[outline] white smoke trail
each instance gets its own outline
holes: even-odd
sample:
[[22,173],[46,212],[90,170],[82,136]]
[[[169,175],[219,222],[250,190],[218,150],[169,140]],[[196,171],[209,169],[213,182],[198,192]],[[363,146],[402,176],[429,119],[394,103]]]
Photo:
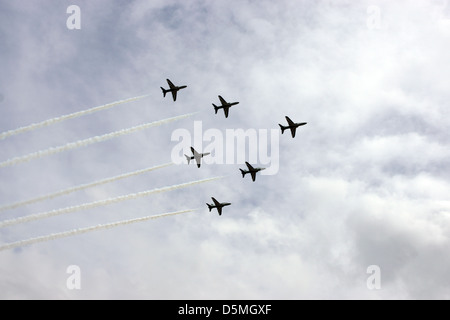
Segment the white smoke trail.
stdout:
[[133,176],[138,175],[169,166],[174,164],[172,162],[164,164],[135,171],[100,180],[95,181],[90,183],[79,185],[74,187],[68,188],[49,194],[44,195],[30,199],[18,202],[0,207],[0,212],[16,208],[49,199],[55,198],[59,196],[66,195],[78,191],[108,183],[127,178]]
[[81,234],[93,231],[108,229],[119,226],[131,224],[139,222],[143,222],[148,220],[155,219],[190,212],[196,211],[198,209],[191,209],[180,211],[167,213],[163,214],[132,219],[120,221],[115,222],[106,224],[102,224],[95,226],[83,228],[80,228],[68,231],[46,235],[10,243],[0,246],[0,251],[33,244],[62,238]]
[[96,143],[105,141],[113,138],[132,133],[145,129],[152,127],[157,126],[171,122],[189,117],[196,113],[187,114],[178,116],[140,125],[126,129],[119,130],[111,133],[93,137],[66,144],[61,146],[48,148],[48,149],[39,151],[23,156],[17,157],[4,161],[0,163],[0,167],[5,167],[15,165],[24,162],[50,155],[62,152]]
[[0,134],[0,140],[4,139],[11,136],[26,132],[47,126],[67,120],[75,118],[89,114],[103,110],[125,103],[134,101],[139,100],[148,96],[148,94],[144,95],[127,99],[121,100],[100,106],[91,108],[83,111],[75,112],[70,114],[57,117],[50,119],[37,123],[4,132]]
[[41,213],[34,214],[13,219],[5,220],[0,222],[0,228],[3,227],[10,226],[18,224],[54,216],[93,208],[107,205],[124,201],[129,200],[135,199],[147,196],[152,194],[165,192],[187,187],[202,183],[208,182],[220,179],[223,177],[216,177],[194,181],[181,184],[164,187],[120,196],[103,200],[96,201],[75,206],[72,206]]

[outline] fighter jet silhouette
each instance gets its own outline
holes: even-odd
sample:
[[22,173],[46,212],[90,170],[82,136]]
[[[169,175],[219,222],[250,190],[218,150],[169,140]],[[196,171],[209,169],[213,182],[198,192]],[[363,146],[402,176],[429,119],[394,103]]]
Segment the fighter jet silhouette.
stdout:
[[186,85],[182,86],[176,86],[168,79],[166,79],[169,86],[169,89],[164,89],[163,87],[159,87],[161,88],[163,92],[163,96],[165,97],[168,92],[171,92],[173,97],[173,101],[176,101],[178,91],[187,87]]
[[201,164],[201,159],[202,157],[210,154],[211,153],[199,153],[192,147],[191,146],[191,150],[193,154],[194,155],[190,157],[185,154],[185,156],[188,162],[189,165],[191,159],[192,161],[194,158],[197,164],[197,167],[200,168]]
[[216,106],[214,103],[212,104],[215,110],[215,113],[216,115],[219,109],[224,109],[224,113],[226,118],[228,117],[229,112],[229,108],[234,105],[239,104],[239,102],[235,102],[229,103],[223,98],[219,95],[219,99],[221,102],[221,106]]
[[206,203],[208,207],[210,212],[211,212],[213,208],[216,208],[218,212],[219,215],[223,214],[222,213],[222,208],[225,206],[231,205],[231,203],[221,203],[217,201],[213,196],[212,198],[211,198],[214,203],[214,205]]
[[238,169],[241,171],[243,179],[245,176],[245,174],[250,173],[252,177],[252,180],[255,181],[256,177],[256,173],[262,170],[264,170],[267,168],[255,168],[252,166],[247,162],[244,163],[248,166],[248,170]]
[[296,129],[300,126],[306,125],[307,123],[308,122],[299,123],[295,123],[287,116],[285,116],[286,119],[288,123],[288,126],[284,126],[280,124],[279,125],[283,134],[286,129],[290,129],[291,131],[292,138],[294,138],[296,133]]

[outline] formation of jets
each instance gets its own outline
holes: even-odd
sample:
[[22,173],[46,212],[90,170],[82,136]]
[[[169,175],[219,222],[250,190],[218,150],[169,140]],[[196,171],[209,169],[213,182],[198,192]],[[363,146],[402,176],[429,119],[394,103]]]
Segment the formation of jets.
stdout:
[[[290,129],[292,138],[295,138],[297,127],[303,126],[307,124],[307,122],[294,123],[288,116],[284,116],[288,124],[286,127],[279,123],[282,135],[286,129]],[[240,103],[238,102],[233,102],[229,103],[220,95],[218,95],[221,104],[222,105],[218,106],[213,103],[212,104],[217,115],[219,109],[223,109],[224,111],[225,118],[228,118],[230,106],[231,107]],[[168,79],[166,79],[170,89],[164,89],[162,86],[161,88],[164,98],[168,92],[171,92],[174,101],[176,101],[178,91],[187,87],[186,85],[180,86],[176,86]],[[189,165],[191,160],[195,160],[198,168],[202,167],[201,166],[201,159],[205,156],[209,155],[211,153],[200,153],[196,151],[192,146],[191,148],[192,156],[185,155],[185,156]],[[244,178],[247,173],[250,173],[253,183],[256,179],[256,174],[261,171],[267,168],[263,168],[253,167],[250,163],[246,162],[247,170],[239,168],[243,178]],[[213,204],[206,203],[208,207],[210,212],[215,208],[217,209],[219,215],[222,215],[222,207],[232,205],[226,202],[221,203],[212,197]]]

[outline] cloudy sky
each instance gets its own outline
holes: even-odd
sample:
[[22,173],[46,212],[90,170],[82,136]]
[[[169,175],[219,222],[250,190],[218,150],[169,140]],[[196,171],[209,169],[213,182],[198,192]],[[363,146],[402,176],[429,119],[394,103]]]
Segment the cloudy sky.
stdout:
[[[175,132],[191,132],[193,145],[212,148],[204,132],[222,133],[222,145],[227,146],[226,132],[239,129],[257,133],[258,144],[246,144],[245,157],[260,150],[264,131],[272,164],[278,163],[277,174],[259,175],[255,183],[239,174],[238,148],[214,152],[236,152],[235,163],[206,163],[199,169],[192,165],[176,165],[0,213],[1,220],[9,219],[211,177],[225,176],[219,180],[119,203],[0,228],[0,245],[68,230],[173,211],[198,208],[195,212],[44,242],[0,252],[0,299],[450,299],[450,191],[449,104],[450,0],[372,1],[329,0],[317,1],[55,1],[35,1],[0,1],[0,132],[123,99],[149,94],[144,99],[0,140],[0,161],[80,140],[195,111],[194,116],[103,142],[0,169],[0,202],[1,206],[74,186],[173,161],[173,151],[181,141],[172,139]],[[277,123],[285,123],[284,115],[308,124],[298,129],[296,138],[281,134]],[[179,92],[177,101],[163,97],[160,87],[167,87],[166,78],[187,88]],[[231,108],[228,120],[221,111],[216,115],[211,103],[219,104],[218,95],[241,104]],[[231,204],[220,217],[205,207],[211,196]],[[68,266],[79,266],[81,289],[68,288]],[[80,7],[80,29],[68,29],[69,5]],[[201,135],[194,135],[195,124],[202,126]],[[192,141],[185,141],[187,151]]]

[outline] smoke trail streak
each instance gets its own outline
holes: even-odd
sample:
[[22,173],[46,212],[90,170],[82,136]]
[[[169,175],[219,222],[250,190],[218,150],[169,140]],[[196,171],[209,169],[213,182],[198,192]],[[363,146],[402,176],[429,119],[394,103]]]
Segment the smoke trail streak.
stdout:
[[145,129],[189,117],[196,113],[187,114],[178,116],[140,125],[126,129],[119,130],[111,133],[93,137],[66,144],[61,146],[48,148],[48,149],[39,151],[23,156],[17,157],[1,162],[0,163],[0,167],[5,167],[15,165],[24,162],[50,155],[73,149],[90,145],[96,143],[105,141],[113,138],[132,133]]
[[124,201],[129,200],[135,199],[147,196],[152,194],[165,192],[187,187],[206,182],[217,180],[223,177],[216,177],[194,181],[181,184],[164,187],[120,196],[112,198],[105,199],[79,205],[63,208],[41,213],[34,214],[13,219],[5,220],[0,222],[0,228],[3,227],[14,225],[54,216],[93,208],[107,205]]
[[30,199],[18,202],[0,207],[0,212],[16,208],[49,199],[55,198],[59,196],[65,195],[92,187],[112,182],[133,176],[138,175],[172,165],[173,163],[164,164],[135,171],[100,180],[85,184],[82,184],[74,187],[68,188],[49,194],[44,195]]
[[70,119],[76,118],[85,115],[89,114],[103,110],[125,103],[134,101],[139,100],[148,96],[148,95],[144,95],[127,99],[121,100],[100,106],[91,108],[83,111],[75,112],[70,114],[57,117],[50,119],[37,123],[4,132],[0,134],[0,140],[4,139],[11,136],[26,132],[40,128],[44,127]]
[[198,209],[191,209],[180,211],[167,213],[163,214],[132,219],[119,221],[111,223],[88,227],[84,228],[80,228],[68,231],[41,236],[24,240],[17,241],[0,246],[0,251],[33,244],[62,238],[81,234],[89,232],[113,228],[118,226],[131,224],[164,217],[190,212],[196,211]]

